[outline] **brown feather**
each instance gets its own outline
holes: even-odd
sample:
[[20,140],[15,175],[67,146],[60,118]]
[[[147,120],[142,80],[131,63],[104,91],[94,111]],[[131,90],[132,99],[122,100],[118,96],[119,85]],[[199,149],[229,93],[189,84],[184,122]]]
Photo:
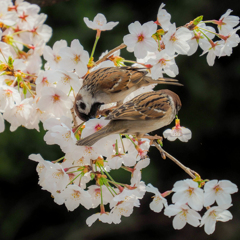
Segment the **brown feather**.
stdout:
[[166,93],[162,92],[162,90],[154,92],[155,91],[153,91],[146,93],[140,95],[136,97],[128,102],[113,110],[106,119],[111,120],[136,120],[140,119],[145,120],[161,118],[165,115],[166,111],[170,108],[170,101]]

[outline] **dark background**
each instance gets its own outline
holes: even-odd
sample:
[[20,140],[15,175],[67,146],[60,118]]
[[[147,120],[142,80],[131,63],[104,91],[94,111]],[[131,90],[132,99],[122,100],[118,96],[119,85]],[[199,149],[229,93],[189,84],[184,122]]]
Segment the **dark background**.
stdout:
[[[43,140],[44,132],[39,133],[35,130],[21,128],[10,134],[8,123],[5,132],[0,134],[0,240],[50,240],[54,239],[65,240],[86,239],[90,240],[113,239],[157,239],[234,240],[240,239],[240,197],[238,193],[233,196],[233,205],[230,209],[234,219],[226,223],[217,223],[216,231],[210,236],[206,235],[203,228],[195,228],[188,225],[180,231],[173,230],[172,220],[162,214],[158,214],[151,211],[149,207],[152,195],[147,193],[141,201],[141,208],[134,208],[134,213],[128,218],[122,217],[122,222],[117,225],[104,224],[98,221],[90,228],[85,223],[86,218],[99,210],[95,209],[88,211],[81,206],[73,212],[68,212],[64,205],[60,206],[54,203],[49,193],[41,190],[37,182],[36,163],[27,159],[31,153],[40,153],[45,159],[54,160],[62,156],[58,146],[47,146]],[[188,143],[164,141],[164,148],[183,163],[196,171],[205,179],[227,179],[239,185],[239,153],[240,115],[239,111],[240,101],[240,59],[240,47],[235,47],[231,57],[225,57],[218,59],[212,68],[207,65],[206,56],[200,57],[201,51],[190,57],[181,56],[176,59],[180,72],[177,78],[185,87],[168,87],[178,93],[182,101],[183,106],[179,114],[182,125],[191,129],[193,134],[192,138]],[[153,0],[144,2],[124,0],[118,1],[94,0],[70,0],[66,2],[60,2],[50,6],[42,7],[42,12],[48,14],[47,24],[53,28],[53,35],[48,45],[52,46],[55,41],[65,38],[69,43],[74,39],[79,39],[84,47],[90,54],[95,37],[95,31],[88,29],[83,21],[85,16],[92,20],[97,13],[104,13],[108,21],[117,21],[121,22],[111,31],[103,32],[97,47],[96,60],[105,49],[110,50],[122,43],[122,37],[128,33],[128,25],[137,20],[143,23],[152,20],[156,20],[156,15],[161,2]],[[236,1],[183,0],[179,1],[165,1],[167,10],[172,16],[171,21],[180,26],[200,15],[204,15],[204,20],[219,19],[229,8],[233,10],[233,15],[240,15],[240,4]],[[143,179],[146,183],[151,183],[162,191],[170,189],[176,181],[188,178],[187,174],[169,160],[162,160],[156,148],[150,150],[151,164],[143,172]],[[123,182],[131,177],[120,170],[116,172],[115,178]],[[133,60],[133,55],[122,50],[122,56]],[[158,134],[162,133],[161,129]]]

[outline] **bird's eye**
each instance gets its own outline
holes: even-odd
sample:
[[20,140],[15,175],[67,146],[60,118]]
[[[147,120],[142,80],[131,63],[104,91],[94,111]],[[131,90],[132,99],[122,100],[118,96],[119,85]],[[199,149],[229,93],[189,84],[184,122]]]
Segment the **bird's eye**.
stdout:
[[86,106],[86,104],[82,102],[80,104],[80,108],[84,110],[85,110]]

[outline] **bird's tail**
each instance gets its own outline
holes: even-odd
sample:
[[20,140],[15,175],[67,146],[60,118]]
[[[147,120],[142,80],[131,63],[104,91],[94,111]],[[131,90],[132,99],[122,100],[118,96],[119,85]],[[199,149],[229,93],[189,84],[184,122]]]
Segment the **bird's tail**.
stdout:
[[183,84],[179,83],[177,79],[167,78],[159,78],[156,80],[154,80],[150,77],[146,76],[145,75],[143,80],[146,82],[146,85],[155,84],[165,84],[172,85],[183,86]]
[[98,131],[90,135],[89,136],[84,138],[77,141],[76,145],[85,146],[91,146],[101,139],[109,135],[115,133],[111,130],[111,126],[110,128],[108,124],[107,126],[106,126]]

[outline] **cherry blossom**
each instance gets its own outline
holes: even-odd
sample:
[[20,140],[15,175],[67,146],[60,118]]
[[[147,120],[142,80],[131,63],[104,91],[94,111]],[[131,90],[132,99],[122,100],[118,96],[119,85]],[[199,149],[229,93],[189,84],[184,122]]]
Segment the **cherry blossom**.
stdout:
[[157,20],[158,22],[165,31],[168,31],[169,27],[171,25],[170,18],[171,20],[171,15],[164,9],[162,9],[166,6],[164,5],[166,4],[162,3],[159,8],[157,16]]
[[15,131],[18,127],[22,125],[24,126],[30,118],[32,109],[31,102],[32,104],[32,99],[28,98],[21,101],[21,102],[15,105],[11,108],[7,108],[4,112],[2,117],[10,123],[11,123],[10,130],[11,131]]
[[175,183],[173,188],[172,191],[175,192],[172,197],[172,201],[173,203],[186,204],[186,203],[193,209],[197,211],[199,211],[202,209],[203,205],[203,197],[204,197],[202,189],[198,187],[198,183],[193,181],[192,179],[186,179],[184,180],[178,181]]
[[216,207],[212,207],[207,210],[203,216],[201,221],[201,225],[199,226],[203,226],[204,224],[204,228],[205,232],[209,235],[212,234],[215,230],[217,221],[225,222],[230,220],[233,218],[231,213],[227,209],[233,205],[231,205],[230,205],[227,204]]
[[200,225],[200,221],[199,221],[201,218],[200,214],[195,211],[196,210],[191,209],[185,204],[182,205],[178,203],[174,204],[172,204],[166,207],[164,211],[164,214],[169,217],[174,216],[175,216],[173,220],[173,228],[178,230],[183,228],[186,224],[187,223],[195,227],[199,226]]
[[101,220],[101,222],[111,224],[112,222],[112,216],[109,212],[105,212],[103,213],[96,213],[92,215],[86,219],[86,224],[90,227],[98,218],[100,222]]
[[103,14],[99,13],[94,17],[93,21],[91,21],[86,17],[83,18],[84,21],[87,26],[88,27],[94,30],[106,31],[107,30],[111,30],[120,22],[108,22],[108,24],[106,18]]
[[212,39],[215,37],[214,33],[216,32],[214,28],[209,26],[206,26],[206,24],[200,22],[194,29],[194,31],[192,31],[192,38],[189,40],[188,41],[190,48],[187,54],[189,56],[193,55],[197,50],[198,46],[202,48],[202,49],[206,49],[209,43],[208,44],[208,39]]
[[61,56],[59,54],[60,49],[63,48],[67,47],[67,41],[65,40],[60,40],[55,42],[52,48],[48,46],[45,46],[43,54],[44,59],[48,62],[50,68],[53,69],[59,69],[60,67]]
[[219,21],[214,21],[218,26],[219,32],[224,35],[231,31],[233,28],[234,27],[239,24],[239,17],[237,16],[233,16],[229,14],[233,11],[230,9],[228,9],[225,14],[224,14],[220,17]]
[[183,142],[187,142],[192,136],[191,130],[190,130],[187,128],[180,126],[180,119],[176,119],[175,122],[175,127],[171,128],[173,129],[168,129],[163,132],[164,139],[165,138],[166,138],[170,141],[175,141],[177,138]]
[[52,113],[56,116],[59,117],[63,115],[68,115],[65,113],[69,112],[69,108],[70,110],[72,106],[72,103],[70,99],[60,90],[52,87],[44,87],[41,92],[42,95],[40,99],[37,104],[40,110],[45,111],[51,112]]
[[151,75],[153,79],[157,79],[161,77],[163,77],[163,73],[164,73],[171,77],[175,77],[179,72],[178,67],[175,61],[175,57],[178,55],[172,55],[168,53],[167,52],[166,50],[162,50],[156,54],[156,56],[154,59],[150,58],[146,63],[152,65],[151,71]]
[[238,191],[238,190],[237,186],[228,180],[222,180],[220,181],[216,180],[212,180],[208,182],[207,182],[204,187],[204,206],[206,207],[212,205],[215,201],[216,199],[217,204],[220,205],[228,204],[230,205],[232,201],[230,193],[231,194],[232,194]]
[[184,27],[182,27],[177,30],[176,28],[176,24],[175,23],[170,26],[168,31],[163,37],[163,43],[164,41],[166,51],[170,54],[174,54],[175,52],[179,54],[187,54],[190,48],[190,47],[187,41],[191,39],[192,35],[190,30]]
[[68,210],[71,211],[72,211],[77,208],[80,204],[84,206],[86,209],[90,209],[92,206],[92,202],[90,194],[86,191],[81,188],[81,187],[74,185],[68,185],[66,189],[61,193],[62,195],[66,200],[65,199],[65,204]]
[[81,77],[85,75],[87,72],[87,65],[89,60],[89,56],[88,52],[84,50],[82,45],[80,44],[79,40],[76,39],[71,42],[71,46],[69,47],[65,47],[60,49],[59,54],[61,56],[60,67],[65,70],[67,71],[71,71],[75,70],[77,74]]
[[0,86],[0,109],[3,110],[5,109],[14,107],[15,103],[20,103],[21,99],[21,97],[19,93],[15,88],[5,85]]
[[124,42],[127,46],[127,50],[131,52],[135,51],[134,52],[134,54],[136,58],[143,58],[147,55],[147,51],[152,52],[153,52],[157,51],[157,45],[156,41],[152,38],[152,35],[156,32],[157,28],[157,25],[152,21],[145,23],[142,26],[138,21],[134,21],[136,22],[130,24],[128,27],[130,34],[124,36],[123,40]]
[[201,55],[201,56],[207,53],[207,62],[209,66],[213,66],[215,61],[216,56],[221,56],[221,55],[223,56],[221,51],[224,46],[224,42],[222,41],[217,41],[215,42],[208,42],[208,44],[203,48],[205,48],[202,54]]
[[155,194],[155,196],[153,196],[153,200],[150,204],[150,206],[149,204],[151,210],[158,213],[162,211],[163,207],[165,207],[165,209],[168,205],[167,200],[163,197],[162,196],[158,189],[152,186],[152,184],[148,184],[145,191],[150,192]]

